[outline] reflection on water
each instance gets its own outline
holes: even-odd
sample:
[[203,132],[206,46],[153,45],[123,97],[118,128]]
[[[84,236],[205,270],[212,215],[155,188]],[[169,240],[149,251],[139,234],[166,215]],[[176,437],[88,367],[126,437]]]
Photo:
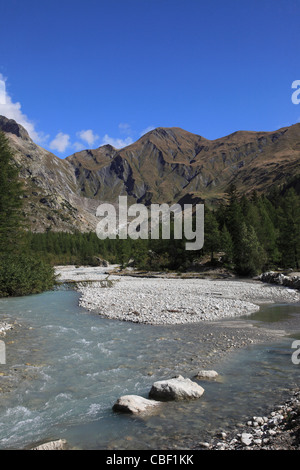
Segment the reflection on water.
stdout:
[[296,314],[300,314],[300,304],[290,305],[284,304],[275,306],[272,304],[268,304],[270,305],[265,305],[261,306],[260,310],[257,311],[248,316],[248,319],[253,320],[270,323],[274,323],[282,321],[292,317],[292,316]]
[[[145,418],[137,418],[112,412],[112,406],[118,397],[125,394],[138,394],[146,397],[154,381],[170,377],[178,373],[192,379],[191,358],[206,354],[205,345],[198,341],[200,325],[159,326],[141,325],[109,320],[87,313],[77,305],[79,295],[72,291],[57,291],[24,298],[0,300],[0,311],[22,323],[24,332],[18,335],[15,342],[7,346],[7,365],[0,369],[5,374],[21,371],[23,380],[11,392],[2,394],[0,406],[0,449],[22,448],[37,442],[50,439],[65,438],[73,446],[80,449],[145,449],[182,448],[194,442],[206,440],[213,433],[241,421],[254,414],[263,413],[266,406],[277,400],[283,390],[296,385],[300,370],[291,361],[291,340],[285,337],[280,344],[265,346],[255,346],[235,352],[218,366],[222,380],[214,382],[199,382],[206,389],[202,398],[194,401],[164,403],[157,415]],[[272,321],[275,315],[295,314],[292,306],[271,307],[265,306],[260,314],[264,321]]]

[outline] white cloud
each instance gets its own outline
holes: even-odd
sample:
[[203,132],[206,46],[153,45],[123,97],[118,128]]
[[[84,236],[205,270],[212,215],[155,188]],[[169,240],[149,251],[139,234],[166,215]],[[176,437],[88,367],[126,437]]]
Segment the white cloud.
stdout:
[[85,142],[90,146],[93,146],[95,142],[99,139],[99,136],[96,134],[94,134],[93,130],[89,129],[90,130],[83,130],[79,132],[76,134],[77,136],[78,137]]
[[[13,119],[25,128],[35,143],[46,146],[52,150],[62,153],[68,148],[72,148],[77,151],[84,150],[87,144],[91,149],[100,138],[92,129],[82,130],[76,133],[77,139],[73,144],[69,135],[60,131],[51,141],[49,145],[50,136],[42,132],[36,130],[36,125],[22,110],[21,102],[15,102],[7,91],[7,80],[0,72],[0,115],[4,115],[9,119]],[[132,128],[130,124],[122,121],[118,126],[119,132],[124,137],[115,138],[105,134],[102,140],[101,145],[109,144],[118,149],[123,148],[133,143],[133,138],[136,133]],[[154,129],[154,126],[149,126],[140,133],[141,136]]]
[[65,151],[70,145],[70,136],[61,132],[59,132],[56,136],[50,143],[49,145],[50,149],[55,150],[61,153]]
[[2,75],[0,73],[0,105],[3,104],[3,106],[6,102],[6,85]]
[[38,132],[35,128],[35,124],[25,115],[21,109],[21,104],[18,102],[14,102],[7,92],[6,85],[6,78],[0,73],[1,92],[0,107],[0,114],[10,119],[14,119],[17,123],[23,126],[27,131],[32,139],[37,143],[42,144],[48,140],[49,136],[42,132]]
[[77,151],[86,150],[86,147],[84,143],[76,141],[75,143],[74,141],[73,148]]
[[129,137],[125,138],[127,139],[113,138],[111,137],[107,134],[106,133],[102,140],[102,145],[106,145],[107,144],[111,145],[116,148],[119,149],[123,148],[133,143],[133,140]]
[[132,130],[130,124],[126,123],[120,123],[118,126],[121,133],[128,135],[131,135],[133,131]]
[[155,129],[155,127],[153,126],[149,126],[143,130],[140,134],[140,136],[142,136],[147,133],[150,132],[150,131]]

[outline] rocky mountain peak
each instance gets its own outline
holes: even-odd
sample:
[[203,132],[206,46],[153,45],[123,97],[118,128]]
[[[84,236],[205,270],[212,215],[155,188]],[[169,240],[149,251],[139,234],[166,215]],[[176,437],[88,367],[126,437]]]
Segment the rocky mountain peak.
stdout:
[[207,140],[199,135],[193,134],[181,128],[177,127],[157,127],[142,136],[140,140],[145,139],[157,138],[168,141],[169,140],[176,141],[182,139],[192,139]]
[[97,148],[105,150],[109,152],[112,152],[118,150],[115,147],[110,144],[107,144],[103,145]]
[[16,136],[21,138],[24,140],[31,140],[28,133],[25,128],[12,119],[8,119],[8,118],[2,115],[0,115],[0,131],[3,131],[4,133],[8,133],[16,135]]

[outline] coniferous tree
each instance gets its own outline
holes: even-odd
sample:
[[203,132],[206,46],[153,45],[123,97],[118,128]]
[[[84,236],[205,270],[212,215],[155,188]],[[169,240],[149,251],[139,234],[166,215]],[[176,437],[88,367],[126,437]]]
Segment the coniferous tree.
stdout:
[[244,236],[243,229],[243,224],[245,224],[245,220],[241,205],[239,196],[237,191],[235,185],[231,185],[227,193],[228,195],[228,205],[226,210],[226,214],[225,223],[231,237],[232,242],[233,258],[234,263],[239,259],[240,255],[241,247],[240,243]]
[[21,184],[18,179],[18,171],[13,163],[12,156],[8,143],[8,141],[4,133],[0,132],[0,252],[15,251],[19,244],[22,233],[21,229],[22,219],[21,213],[23,192]]
[[214,259],[214,254],[220,247],[220,234],[219,227],[216,216],[212,211],[206,209],[205,214],[204,237],[204,248],[205,252],[210,253],[211,259],[212,263]]
[[225,254],[223,258],[224,262],[227,263],[231,264],[233,260],[233,244],[231,236],[227,228],[226,224],[225,223],[221,231],[220,241],[220,245],[221,249]]
[[0,297],[18,295],[25,295],[33,293],[37,293],[52,287],[54,282],[54,272],[52,268],[37,257],[33,257],[24,252],[26,248],[23,242],[25,235],[21,210],[22,206],[22,188],[18,178],[18,172],[13,163],[13,157],[9,147],[8,142],[4,134],[0,132],[0,244]]
[[300,265],[300,198],[296,193],[295,188],[290,188],[283,199],[278,211],[279,235],[279,246],[281,254],[281,259],[283,267],[290,267],[299,269]]
[[261,245],[265,251],[266,255],[267,265],[266,267],[275,265],[279,260],[279,252],[277,244],[278,238],[278,232],[272,219],[272,213],[269,206],[265,202],[264,198],[257,199],[258,214],[259,212],[258,223],[259,224],[254,227],[259,241]]
[[135,266],[140,269],[146,269],[148,264],[148,245],[147,240],[138,239],[134,241],[133,248],[132,256],[134,260]]
[[234,254],[234,258],[235,268],[238,274],[245,276],[252,276],[256,274],[260,271],[266,260],[264,251],[261,246],[256,235],[254,228],[251,226],[248,227],[244,221],[241,226],[241,236],[239,245],[236,249]]

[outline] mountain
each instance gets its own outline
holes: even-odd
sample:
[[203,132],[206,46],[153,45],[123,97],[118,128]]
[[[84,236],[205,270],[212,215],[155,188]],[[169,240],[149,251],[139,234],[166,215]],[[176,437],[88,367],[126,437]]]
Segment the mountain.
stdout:
[[26,189],[25,210],[33,230],[42,231],[50,228],[54,230],[94,230],[96,223],[95,213],[98,205],[102,202],[116,203],[119,195],[127,195],[130,203],[137,202],[146,204],[179,202],[184,203],[206,200],[210,205],[222,199],[229,185],[233,182],[240,191],[246,195],[254,190],[261,192],[267,191],[273,186],[286,183],[290,178],[299,174],[300,152],[300,123],[271,132],[240,131],[212,141],[179,128],[157,128],[144,135],[134,143],[122,149],[117,149],[109,145],[77,152],[62,160],[33,142],[24,128],[14,121],[0,116],[0,130],[5,132],[9,140]]
[[66,159],[73,166],[81,194],[93,198],[114,201],[119,194],[127,194],[132,200],[147,204],[154,202],[164,202],[169,203],[193,197],[213,201],[221,199],[232,182],[244,193],[248,193],[255,189],[259,192],[268,190],[275,184],[285,183],[288,177],[299,173],[300,151],[300,123],[274,132],[239,131],[225,137],[211,141],[178,128],[158,128],[146,134],[137,141],[121,150],[117,150],[110,146],[101,147],[95,150],[88,150],[76,153]]
[[0,115],[0,130],[6,134],[24,187],[24,210],[28,224],[33,231],[41,232],[50,229],[58,231],[89,230],[94,230],[96,220],[95,213],[98,202],[77,195],[77,182],[73,168],[68,161],[60,159],[51,153],[34,143],[24,128],[13,120]]

